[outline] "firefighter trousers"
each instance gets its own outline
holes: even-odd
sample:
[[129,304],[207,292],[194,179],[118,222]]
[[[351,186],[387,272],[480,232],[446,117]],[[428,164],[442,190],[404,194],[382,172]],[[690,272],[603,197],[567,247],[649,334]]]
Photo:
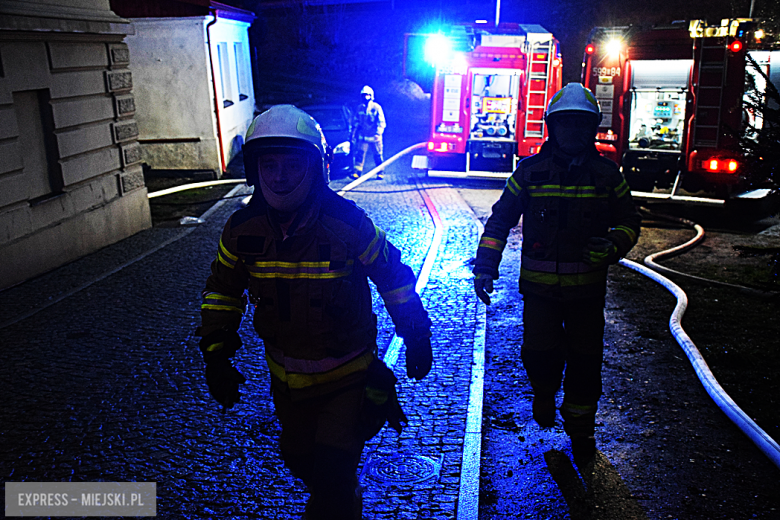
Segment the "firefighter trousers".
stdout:
[[289,395],[277,389],[273,390],[274,405],[282,427],[280,444],[283,460],[292,473],[303,481],[311,494],[306,509],[306,519],[311,520],[358,520],[362,518],[362,503],[356,473],[362,451],[365,443],[359,425],[359,415],[366,384],[361,383],[324,395],[297,401],[291,400]]
[[383,144],[381,138],[376,138],[376,141],[369,141],[361,139],[357,142],[354,155],[354,171],[360,176],[363,172],[367,153],[371,149],[376,167],[384,161],[383,156]]
[[601,375],[603,354],[604,316],[604,297],[567,301],[547,298],[525,293],[523,313],[523,341],[521,352],[523,364],[536,397],[544,399],[553,398],[563,383],[564,397],[561,413],[566,433],[574,437],[594,435],[595,416],[602,389]]

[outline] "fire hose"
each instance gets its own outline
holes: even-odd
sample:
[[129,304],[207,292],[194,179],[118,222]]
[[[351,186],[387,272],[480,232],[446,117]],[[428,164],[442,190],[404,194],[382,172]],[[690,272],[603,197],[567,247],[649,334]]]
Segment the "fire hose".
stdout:
[[[694,247],[705,235],[702,227],[689,221],[685,221],[686,225],[691,224],[698,233],[693,239],[677,247],[647,256],[644,260],[646,267],[630,260],[620,259],[621,264],[642,274],[662,285],[676,297],[677,303],[669,321],[670,329],[674,337],[685,353],[708,394],[733,423],[750,438],[750,440],[780,469],[780,445],[755,423],[733,400],[718,382],[698,349],[681,326],[681,321],[688,304],[687,295],[679,286],[653,269],[684,276],[709,283],[714,283],[752,292],[761,292],[748,288],[709,280],[678,272],[658,265],[654,260],[680,254]],[[676,220],[684,220],[667,217]]]

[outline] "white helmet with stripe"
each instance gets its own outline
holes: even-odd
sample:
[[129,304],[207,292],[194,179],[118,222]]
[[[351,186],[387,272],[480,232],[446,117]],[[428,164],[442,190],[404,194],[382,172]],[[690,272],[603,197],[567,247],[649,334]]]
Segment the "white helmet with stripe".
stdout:
[[600,124],[602,117],[602,113],[598,102],[591,91],[579,83],[569,83],[557,92],[550,101],[545,112],[545,120],[549,123],[549,117],[562,112],[582,112],[594,114]]
[[[301,205],[313,191],[329,183],[329,157],[327,143],[319,125],[312,117],[302,110],[292,105],[276,105],[256,117],[248,128],[243,149],[245,170],[248,185],[260,187],[260,192],[267,203],[279,211],[293,211]],[[306,154],[310,159],[310,165],[301,183],[290,193],[282,195],[272,191],[259,174],[258,159],[265,154],[292,153]]]

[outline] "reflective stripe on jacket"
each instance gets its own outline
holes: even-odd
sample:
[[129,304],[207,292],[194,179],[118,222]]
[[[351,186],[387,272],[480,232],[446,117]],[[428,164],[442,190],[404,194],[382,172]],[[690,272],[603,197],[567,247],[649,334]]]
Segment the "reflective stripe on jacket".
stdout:
[[616,245],[619,256],[624,256],[637,242],[641,221],[624,178],[614,163],[598,155],[594,147],[591,155],[580,165],[575,165],[554,153],[551,144],[545,143],[540,153],[523,160],[507,182],[499,201],[494,205],[479,244],[474,271],[498,278],[498,268],[509,232],[523,216],[523,236],[520,283],[521,291],[557,298],[574,299],[605,294],[607,266],[595,268],[583,261],[583,251],[590,237],[606,237]]
[[254,328],[264,343],[269,367],[276,381],[296,390],[337,381],[355,372],[365,370],[375,354],[377,329],[368,278],[374,282],[401,337],[429,337],[430,321],[414,288],[415,278],[410,268],[401,262],[400,253],[388,240],[384,231],[374,225],[361,209],[324,187],[306,213],[299,228],[284,239],[274,212],[261,201],[253,201],[250,206],[233,214],[225,226],[207,284],[202,309],[202,335],[234,322],[241,296],[248,289],[250,301],[254,306]]

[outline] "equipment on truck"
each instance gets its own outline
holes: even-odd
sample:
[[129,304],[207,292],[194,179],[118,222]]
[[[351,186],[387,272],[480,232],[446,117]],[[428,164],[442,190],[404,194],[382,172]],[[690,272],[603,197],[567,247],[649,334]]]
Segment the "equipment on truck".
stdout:
[[488,177],[506,178],[510,176],[520,158],[536,153],[546,138],[546,127],[543,116],[550,97],[561,88],[562,67],[558,41],[542,26],[501,23],[497,27],[486,23],[450,26],[448,35],[437,34],[430,37],[429,59],[436,61],[436,74],[432,89],[430,135],[426,154],[413,157],[413,168],[427,170],[429,176],[450,177]]
[[[780,47],[769,43],[759,21],[749,19],[722,20],[720,25],[710,26],[700,19],[644,29],[640,27],[596,27],[591,33],[585,49],[581,82],[593,91],[601,106],[603,117],[597,136],[597,147],[601,153],[619,164],[631,188],[635,199],[718,205],[768,201],[775,194],[771,187],[757,189],[751,182],[739,144],[740,135],[750,124],[760,130],[763,122],[746,102],[750,93],[746,85],[754,84],[757,90],[765,91],[765,78],[748,64],[748,56],[755,60],[774,85],[780,86]],[[746,75],[752,76],[753,82],[747,81]]]

